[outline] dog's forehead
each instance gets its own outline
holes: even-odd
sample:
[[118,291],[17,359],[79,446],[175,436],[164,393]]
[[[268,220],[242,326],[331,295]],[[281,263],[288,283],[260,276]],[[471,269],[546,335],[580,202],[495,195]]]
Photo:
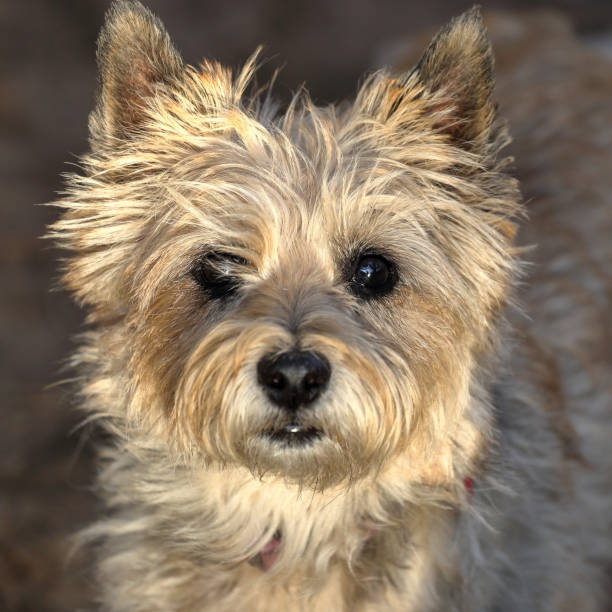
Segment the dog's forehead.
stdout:
[[326,259],[332,254],[349,250],[352,243],[384,248],[387,242],[396,241],[399,225],[407,226],[408,211],[412,203],[395,195],[369,192],[356,178],[353,186],[316,173],[316,168],[290,177],[272,165],[268,168],[260,166],[237,170],[234,174],[224,171],[225,177],[217,183],[209,177],[207,187],[192,196],[190,203],[198,213],[193,229],[198,234],[204,231],[211,246],[221,250],[244,248],[265,257],[283,255],[305,258],[309,252]]
[[368,234],[382,224],[389,224],[426,207],[427,199],[422,192],[423,181],[416,181],[409,168],[389,159],[373,145],[358,149],[343,137],[348,125],[330,111],[322,115],[305,114],[289,126],[282,124],[282,118],[272,125],[264,125],[252,119],[248,121],[234,115],[228,118],[231,128],[226,135],[176,163],[176,190],[182,193],[198,211],[200,221],[204,219],[219,232],[233,234],[238,230],[246,235],[265,234],[267,240],[273,234],[285,240],[328,241],[357,233]]

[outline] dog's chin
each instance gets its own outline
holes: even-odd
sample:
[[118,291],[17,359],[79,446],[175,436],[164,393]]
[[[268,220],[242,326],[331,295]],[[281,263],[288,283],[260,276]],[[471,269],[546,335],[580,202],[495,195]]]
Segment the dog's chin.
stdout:
[[346,455],[341,449],[340,445],[321,429],[312,424],[287,423],[266,428],[251,436],[243,449],[242,455],[247,467],[259,478],[277,477],[300,485],[317,489],[322,489],[346,479],[350,470]]

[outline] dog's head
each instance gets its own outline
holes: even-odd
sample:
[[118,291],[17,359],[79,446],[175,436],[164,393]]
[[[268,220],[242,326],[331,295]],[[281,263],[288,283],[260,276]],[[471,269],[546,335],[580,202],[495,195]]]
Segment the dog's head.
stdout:
[[381,71],[365,80],[351,105],[318,108],[302,93],[281,113],[265,93],[250,97],[246,92],[255,67],[252,59],[237,76],[215,63],[185,67],[159,21],[138,3],[119,1],[111,9],[99,43],[100,91],[90,122],[92,152],[83,161],[84,174],[71,177],[63,217],[53,228],[61,243],[74,251],[64,282],[91,311],[97,350],[82,357],[95,363],[89,394],[114,402],[111,412],[125,419],[125,428],[152,430],[183,458],[247,467],[257,474],[272,474],[315,488],[362,477],[403,459],[406,478],[419,482],[452,478],[456,455],[474,456],[486,416],[475,407],[476,368],[490,349],[516,265],[512,242],[517,197],[515,183],[503,173],[496,155],[507,139],[492,102],[492,56],[479,13],[470,11],[441,30],[413,72],[396,76]]

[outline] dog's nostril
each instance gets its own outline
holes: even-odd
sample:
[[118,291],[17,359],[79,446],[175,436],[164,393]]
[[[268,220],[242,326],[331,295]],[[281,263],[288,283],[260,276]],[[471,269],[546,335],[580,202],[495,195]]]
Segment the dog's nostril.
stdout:
[[293,350],[278,354],[268,355],[261,359],[257,366],[258,376],[258,381],[272,402],[286,409],[295,410],[315,400],[325,388],[331,376],[331,368],[328,361],[323,355],[314,352]]
[[304,380],[304,384],[305,388],[309,388],[318,386],[320,383],[319,377],[311,376],[307,376]]
[[286,378],[281,374],[272,374],[268,380],[267,380],[266,384],[273,388],[278,389],[282,389],[286,386],[287,382]]

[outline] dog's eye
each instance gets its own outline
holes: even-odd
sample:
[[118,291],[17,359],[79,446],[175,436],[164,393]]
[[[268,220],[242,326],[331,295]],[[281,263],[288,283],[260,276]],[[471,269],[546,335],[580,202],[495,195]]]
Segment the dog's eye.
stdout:
[[389,292],[397,282],[397,273],[394,265],[383,256],[375,254],[367,254],[357,258],[349,284],[350,291],[359,297],[366,298],[381,296]]
[[202,289],[212,298],[219,299],[228,297],[234,294],[239,287],[239,280],[236,274],[239,267],[247,265],[247,261],[238,256],[232,254],[221,252],[209,252],[195,261],[190,270],[190,274]]

